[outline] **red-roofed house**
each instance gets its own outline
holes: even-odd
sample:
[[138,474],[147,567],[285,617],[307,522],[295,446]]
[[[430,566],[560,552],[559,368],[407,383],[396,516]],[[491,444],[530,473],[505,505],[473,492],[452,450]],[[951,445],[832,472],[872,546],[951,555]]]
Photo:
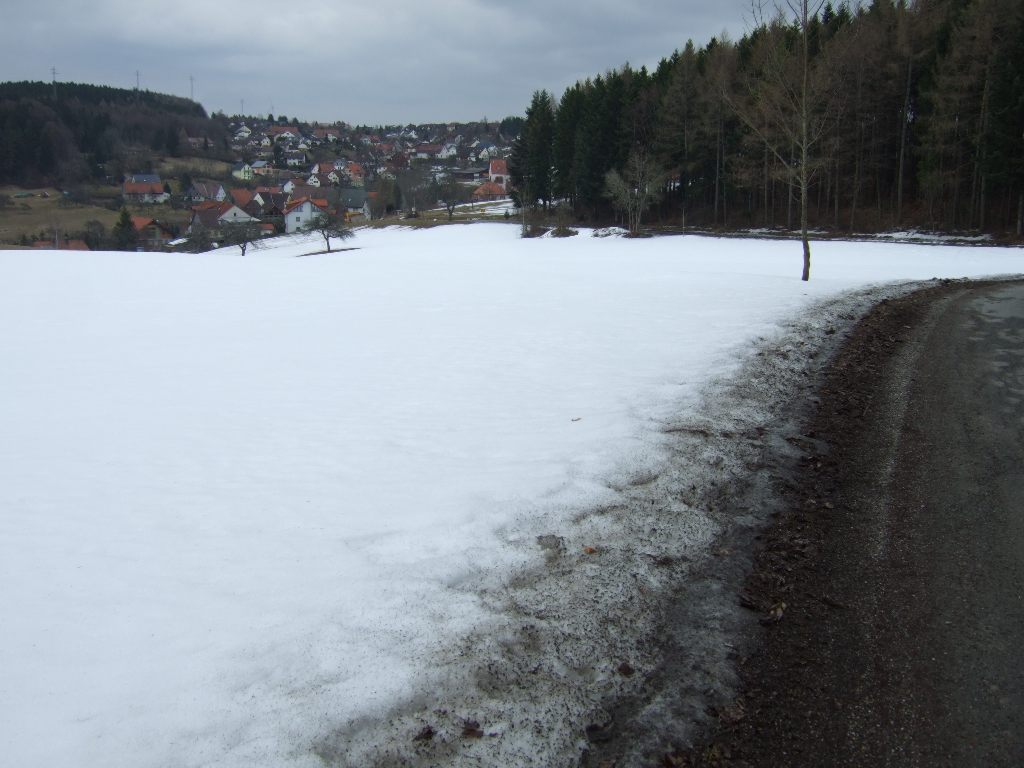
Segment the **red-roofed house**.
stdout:
[[123,196],[126,202],[141,204],[158,204],[166,202],[170,197],[169,193],[165,192],[163,182],[140,182],[126,181],[123,186]]
[[169,228],[153,218],[140,216],[131,216],[132,223],[138,235],[137,243],[146,251],[159,251],[164,249],[168,242],[175,239],[175,235]]
[[472,197],[475,202],[484,202],[502,199],[506,197],[507,193],[504,187],[493,182],[488,181],[476,188],[472,194]]
[[314,128],[313,135],[317,138],[333,142],[340,140],[340,130],[333,128]]
[[361,163],[350,161],[347,165],[347,169],[350,176],[354,179],[362,179],[366,177],[365,169]]
[[300,231],[306,226],[317,216],[324,214],[329,214],[329,202],[325,199],[316,199],[308,197],[303,197],[289,202],[285,209],[285,233],[290,234]]
[[508,185],[508,172],[507,161],[504,159],[495,159],[490,161],[489,168],[489,181],[502,187],[507,193]]
[[285,125],[283,126],[277,125],[273,125],[268,128],[268,134],[274,139],[283,138],[287,139],[298,138],[300,133],[297,127]]
[[243,188],[233,188],[230,192],[231,197],[236,205],[240,208],[245,209],[253,199],[255,195],[254,191]]
[[258,220],[230,202],[218,203],[210,201],[193,207],[193,215],[189,227],[191,233],[198,225],[215,235],[220,232],[224,224],[237,224],[257,222]]

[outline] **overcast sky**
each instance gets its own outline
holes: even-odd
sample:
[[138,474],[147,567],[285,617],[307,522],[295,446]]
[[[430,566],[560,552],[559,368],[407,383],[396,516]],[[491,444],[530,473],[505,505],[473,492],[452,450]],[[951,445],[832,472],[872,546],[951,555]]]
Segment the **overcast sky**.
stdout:
[[734,39],[742,33],[749,0],[702,2],[698,0],[523,0],[503,2],[484,0],[319,0],[315,2],[257,0],[235,3],[183,0],[155,3],[142,0],[5,0],[0,28],[0,80],[49,80],[55,66],[58,80],[135,87],[137,70],[143,89],[196,97],[210,112],[220,109],[232,115],[244,107],[247,114],[283,114],[309,121],[343,120],[352,124],[464,121],[523,113],[533,91],[545,87],[558,95],[575,81],[626,63],[651,66],[691,38],[700,46],[725,31]]

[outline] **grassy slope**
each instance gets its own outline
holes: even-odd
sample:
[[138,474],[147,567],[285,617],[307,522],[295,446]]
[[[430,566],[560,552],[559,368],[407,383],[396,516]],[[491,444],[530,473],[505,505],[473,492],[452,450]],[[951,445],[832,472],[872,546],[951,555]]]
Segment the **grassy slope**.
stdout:
[[[13,199],[14,207],[0,209],[0,244],[13,244],[24,234],[33,239],[42,231],[56,227],[63,233],[75,233],[82,230],[87,222],[93,220],[100,221],[108,230],[117,222],[118,212],[102,207],[93,205],[76,205],[69,207],[60,207],[61,192],[53,188],[39,188],[27,190],[11,187],[3,187],[0,192],[11,196],[24,191],[33,192],[33,197]],[[151,216],[166,223],[187,226],[189,211],[175,209],[165,205],[129,206],[131,214]],[[98,190],[95,197],[103,197],[102,190]],[[50,197],[39,197],[42,192],[47,192]],[[116,197],[117,191],[112,189],[111,195]]]

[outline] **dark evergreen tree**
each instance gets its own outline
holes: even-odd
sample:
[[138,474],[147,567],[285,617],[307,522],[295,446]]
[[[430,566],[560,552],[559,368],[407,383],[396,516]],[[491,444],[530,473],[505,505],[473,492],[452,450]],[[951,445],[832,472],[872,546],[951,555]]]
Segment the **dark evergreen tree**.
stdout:
[[526,121],[523,131],[526,151],[525,160],[530,181],[530,189],[534,200],[540,200],[546,209],[553,198],[554,179],[553,166],[554,108],[551,96],[547,91],[542,90],[535,93],[527,113]]
[[553,190],[556,197],[567,200],[570,206],[575,206],[578,194],[575,163],[576,155],[576,144],[586,100],[581,87],[578,83],[565,91],[556,113],[552,149],[553,181]]
[[135,250],[138,240],[138,233],[134,226],[131,216],[126,208],[122,208],[118,219],[111,231],[113,246],[116,250],[126,251]]

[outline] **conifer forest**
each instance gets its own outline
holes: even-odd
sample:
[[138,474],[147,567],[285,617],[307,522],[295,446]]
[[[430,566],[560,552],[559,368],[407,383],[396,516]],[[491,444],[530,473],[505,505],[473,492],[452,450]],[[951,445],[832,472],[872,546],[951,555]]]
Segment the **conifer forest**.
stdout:
[[912,227],[1021,236],[1024,219],[1024,0],[881,0],[855,5],[791,1],[780,9],[754,5],[750,31],[739,40],[712,39],[700,48],[690,42],[650,70],[625,66],[574,84],[558,99],[544,90],[535,93],[527,111],[527,122],[514,149],[510,170],[518,192],[542,208],[563,200],[577,221],[601,220],[616,214],[634,230],[642,210],[644,222],[713,228],[766,227],[843,232]]

